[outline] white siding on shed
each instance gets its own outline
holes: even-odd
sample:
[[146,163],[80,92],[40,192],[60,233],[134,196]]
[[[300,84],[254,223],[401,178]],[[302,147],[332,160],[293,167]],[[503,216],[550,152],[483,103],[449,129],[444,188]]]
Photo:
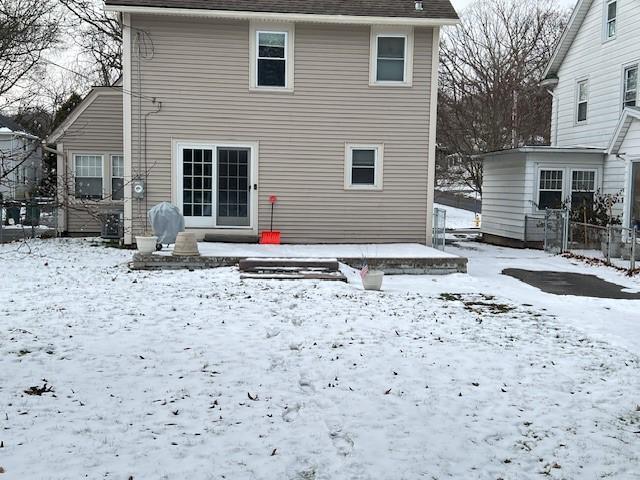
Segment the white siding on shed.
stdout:
[[510,155],[499,155],[484,158],[482,217],[482,233],[520,240],[524,241],[525,211],[525,153],[515,153]]

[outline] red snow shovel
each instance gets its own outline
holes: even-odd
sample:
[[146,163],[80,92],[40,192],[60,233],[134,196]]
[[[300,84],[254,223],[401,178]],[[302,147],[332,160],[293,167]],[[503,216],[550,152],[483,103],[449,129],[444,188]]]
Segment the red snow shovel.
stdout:
[[260,237],[260,244],[276,244],[276,245],[281,243],[280,232],[278,231],[273,231],[273,224],[274,208],[278,198],[274,195],[269,196],[269,201],[271,205],[271,214],[270,231],[265,231],[261,232]]

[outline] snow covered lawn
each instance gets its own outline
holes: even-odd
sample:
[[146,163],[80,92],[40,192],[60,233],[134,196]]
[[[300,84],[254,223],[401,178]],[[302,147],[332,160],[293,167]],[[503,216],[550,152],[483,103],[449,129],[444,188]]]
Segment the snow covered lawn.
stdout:
[[[132,252],[109,249],[79,240],[31,241],[33,252],[17,251],[15,245],[0,246],[0,423],[0,465],[1,479],[111,478],[116,479],[464,479],[593,478],[640,479],[640,362],[636,351],[587,335],[560,313],[517,299],[533,295],[528,286],[520,292],[509,280],[479,268],[492,252],[478,250],[469,276],[391,278],[382,293],[363,292],[359,285],[310,282],[240,281],[235,268],[192,272],[129,272],[126,266]],[[612,329],[616,320],[615,305],[609,305]]]
[[446,211],[446,229],[463,229],[478,228],[475,223],[476,214],[471,211],[439,204],[434,204],[434,208],[438,208]]

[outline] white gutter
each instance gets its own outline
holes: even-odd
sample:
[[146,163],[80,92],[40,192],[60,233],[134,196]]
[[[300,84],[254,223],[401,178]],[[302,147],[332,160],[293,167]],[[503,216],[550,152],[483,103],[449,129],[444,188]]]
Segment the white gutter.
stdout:
[[179,16],[194,16],[212,18],[250,20],[323,23],[334,24],[390,25],[418,26],[431,27],[453,25],[459,25],[461,20],[450,18],[421,18],[335,15],[284,13],[236,11],[180,8],[162,7],[153,7],[106,5],[105,11],[135,14],[149,14]]

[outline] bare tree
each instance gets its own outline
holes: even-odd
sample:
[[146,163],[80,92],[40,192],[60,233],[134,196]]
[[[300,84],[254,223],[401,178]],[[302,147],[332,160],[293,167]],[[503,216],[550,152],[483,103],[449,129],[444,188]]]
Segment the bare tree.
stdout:
[[456,156],[460,173],[458,180],[476,192],[481,192],[482,180],[482,164],[472,156],[482,153],[525,145],[548,144],[550,135],[551,97],[539,83],[543,71],[561,34],[567,18],[567,12],[559,7],[555,0],[478,0],[463,12],[461,26],[448,32],[442,40],[439,102],[438,143],[445,150]]
[[19,87],[21,82],[41,64],[44,53],[57,44],[60,31],[60,25],[56,2],[52,0],[0,0],[0,97],[4,98],[11,91]]
[[79,31],[76,40],[83,52],[93,60],[94,72],[98,82],[102,85],[112,85],[120,76],[122,69],[122,30],[119,20],[116,15],[105,11],[101,3],[94,0],[59,0],[73,16],[72,25]]

